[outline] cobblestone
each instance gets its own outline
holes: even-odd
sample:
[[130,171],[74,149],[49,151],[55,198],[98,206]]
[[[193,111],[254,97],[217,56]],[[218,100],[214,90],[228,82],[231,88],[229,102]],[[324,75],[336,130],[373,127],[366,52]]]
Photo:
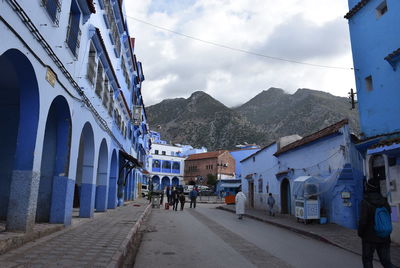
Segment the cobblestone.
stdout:
[[87,267],[103,267],[110,263],[114,254],[119,251],[128,234],[147,207],[147,202],[140,200],[134,202],[135,206],[131,203],[123,207],[120,207],[114,210],[110,210],[106,213],[89,221],[84,222],[53,234],[51,238],[45,237],[25,245],[15,250],[10,251],[0,256],[0,263],[7,264],[7,267]]

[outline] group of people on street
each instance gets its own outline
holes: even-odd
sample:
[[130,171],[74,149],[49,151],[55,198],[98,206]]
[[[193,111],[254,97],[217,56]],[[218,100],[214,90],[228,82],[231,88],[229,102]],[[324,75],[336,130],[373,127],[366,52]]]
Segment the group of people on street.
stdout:
[[[165,193],[167,197],[167,200],[168,206],[171,205],[173,210],[177,212],[179,202],[180,204],[180,210],[183,210],[186,200],[183,190],[183,188],[180,188],[167,186],[165,190]],[[189,194],[190,202],[190,208],[196,208],[196,200],[198,195],[198,191],[197,188],[193,188],[190,192]],[[160,201],[162,206],[163,200],[163,196],[164,192],[163,191]]]

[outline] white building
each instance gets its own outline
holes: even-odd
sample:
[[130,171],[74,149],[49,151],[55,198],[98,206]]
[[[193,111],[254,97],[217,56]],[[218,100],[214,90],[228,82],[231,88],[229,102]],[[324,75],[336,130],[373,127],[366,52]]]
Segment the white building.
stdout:
[[3,130],[0,135],[0,220],[5,221],[8,231],[32,231],[35,222],[61,223],[67,225],[71,223],[72,213],[78,213],[80,217],[92,217],[95,211],[103,211],[114,208],[125,200],[133,199],[138,185],[143,179],[142,171],[136,168],[145,163],[150,144],[141,90],[144,79],[141,63],[137,61],[134,52],[134,44],[128,29],[122,1],[110,0],[7,0],[0,2],[0,71],[1,75],[0,92],[0,120]]
[[175,186],[183,184],[184,166],[185,157],[180,156],[182,153],[182,147],[174,145],[166,144],[153,143],[150,153],[150,175],[151,181],[156,189],[163,189],[167,186]]

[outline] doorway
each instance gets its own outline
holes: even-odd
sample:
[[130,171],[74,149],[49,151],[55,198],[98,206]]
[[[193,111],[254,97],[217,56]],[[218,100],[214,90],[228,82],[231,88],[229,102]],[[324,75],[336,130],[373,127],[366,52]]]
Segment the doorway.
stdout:
[[285,178],[285,179],[282,180],[281,185],[281,192],[280,190],[281,196],[281,213],[284,214],[290,214],[291,209],[290,208],[291,202],[290,189],[290,185],[289,180]]

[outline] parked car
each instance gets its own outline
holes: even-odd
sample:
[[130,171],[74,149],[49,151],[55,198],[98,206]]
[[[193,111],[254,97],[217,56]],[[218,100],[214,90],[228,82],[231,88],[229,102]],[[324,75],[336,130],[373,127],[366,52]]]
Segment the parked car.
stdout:
[[149,185],[145,185],[143,183],[141,187],[142,197],[144,197],[148,196],[149,192]]

